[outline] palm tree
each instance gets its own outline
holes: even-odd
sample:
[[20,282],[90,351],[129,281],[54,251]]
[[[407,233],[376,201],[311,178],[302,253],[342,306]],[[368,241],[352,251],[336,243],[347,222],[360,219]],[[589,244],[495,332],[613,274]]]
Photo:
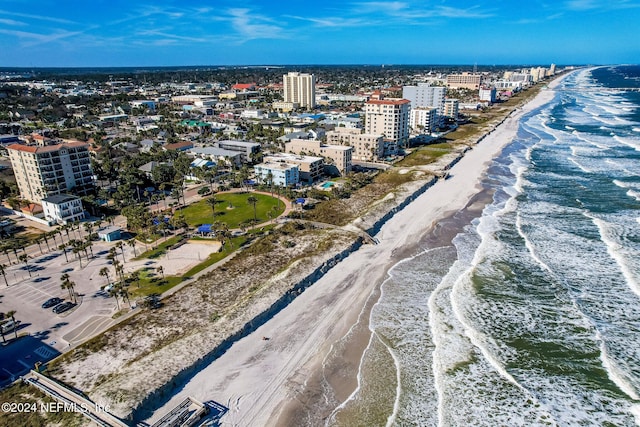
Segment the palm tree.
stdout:
[[0,264],[0,273],[4,278],[5,283],[7,287],[9,286],[8,283],[6,276],[6,270],[5,270],[7,266],[3,264]]
[[58,249],[62,251],[65,257],[67,264],[69,261],[68,262],[67,250],[66,252],[67,245],[63,243],[64,244],[59,245],[58,248]]
[[63,289],[67,289],[69,293],[70,299],[72,299],[75,304],[76,301],[75,294],[74,290],[75,284],[74,282],[70,280],[70,276],[66,273],[60,277],[61,283],[61,288]]
[[137,254],[135,249],[136,243],[136,242],[135,238],[130,238],[132,239],[127,240],[127,244],[133,249],[134,253],[134,257],[137,257]]
[[121,286],[123,287],[119,288],[119,293],[123,300],[124,303],[125,298],[131,309],[131,304],[129,296],[129,293],[125,286]]
[[273,181],[274,177],[272,172],[269,170],[266,177],[270,190],[272,198],[273,196]]
[[121,250],[122,257],[123,259],[123,265],[126,262],[124,254],[124,243],[121,241],[119,241],[116,245],[117,248]]
[[15,336],[16,340],[17,338],[17,326],[15,323],[15,317],[16,311],[14,310],[12,310],[6,313],[6,317],[10,317],[12,320],[14,324],[14,328],[13,329]]
[[76,256],[79,262],[81,270],[83,268],[82,263],[81,257],[81,253],[80,253],[82,249],[81,246],[77,240],[73,240],[69,242],[72,246],[72,251]]
[[31,269],[29,268],[28,261],[28,256],[26,253],[20,255],[19,258],[20,261],[25,263],[26,268],[29,274],[29,277],[31,277]]
[[99,274],[101,276],[106,277],[107,281],[107,285],[110,283],[109,272],[107,267],[104,267],[100,269]]
[[115,286],[109,290],[109,295],[115,297],[115,298],[117,305],[117,310],[119,311],[118,290],[119,289]]
[[256,207],[258,200],[257,198],[252,195],[247,198],[247,202],[253,205],[254,211],[254,222],[257,223],[257,211]]
[[42,238],[40,237],[38,237],[34,239],[34,242],[38,245],[41,256],[43,253],[41,245]]
[[48,232],[46,232],[42,234],[42,238],[45,242],[49,253],[51,250],[49,244],[48,236],[49,237],[52,235]]
[[206,201],[206,203],[210,206],[212,210],[212,215],[214,223],[215,221],[215,205],[217,201],[214,194],[209,198]]
[[116,264],[118,265],[115,265],[116,272],[120,277],[121,284],[122,282],[123,284],[125,280],[124,275],[124,266],[120,264]]

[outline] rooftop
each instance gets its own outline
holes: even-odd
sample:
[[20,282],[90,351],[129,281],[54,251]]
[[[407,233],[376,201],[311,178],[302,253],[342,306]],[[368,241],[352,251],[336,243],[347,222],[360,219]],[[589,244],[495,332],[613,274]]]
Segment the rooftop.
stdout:
[[380,100],[375,99],[367,101],[367,104],[382,105],[400,105],[409,104],[410,102],[409,100],[403,99],[384,99]]
[[60,149],[65,148],[87,147],[90,145],[81,141],[75,141],[73,142],[53,145],[43,146],[38,146],[18,144],[14,144],[7,146],[7,149],[25,152],[34,153],[42,153],[59,151]]
[[54,204],[60,204],[79,199],[79,197],[73,195],[67,194],[59,194],[57,195],[52,195],[42,199],[43,202],[46,202]]

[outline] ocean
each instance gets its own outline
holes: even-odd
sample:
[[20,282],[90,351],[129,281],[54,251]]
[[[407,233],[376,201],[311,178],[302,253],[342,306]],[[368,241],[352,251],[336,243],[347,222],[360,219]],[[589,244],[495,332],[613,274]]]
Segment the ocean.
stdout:
[[371,339],[360,365],[357,390],[329,416],[326,425],[409,426],[625,426],[640,425],[640,168],[640,93],[618,88],[640,88],[640,66],[618,66],[576,70],[557,87],[554,100],[522,118],[516,138],[491,165],[483,182],[485,203],[479,208],[462,211],[440,224],[441,229],[457,230],[453,239],[424,238],[419,253],[394,265],[370,316]]

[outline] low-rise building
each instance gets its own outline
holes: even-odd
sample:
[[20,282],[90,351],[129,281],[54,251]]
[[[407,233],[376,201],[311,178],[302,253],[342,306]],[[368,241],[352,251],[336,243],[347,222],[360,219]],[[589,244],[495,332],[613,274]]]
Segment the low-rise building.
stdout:
[[296,102],[277,101],[272,103],[272,109],[277,111],[288,112],[298,109],[300,106],[300,104]]
[[351,172],[352,164],[352,157],[353,149],[349,146],[333,145],[325,144],[317,140],[311,140],[293,139],[285,144],[285,151],[290,153],[312,155],[320,156],[325,158],[325,172],[334,175],[343,175]]
[[299,181],[310,184],[319,179],[322,174],[324,165],[324,158],[312,156],[297,155],[290,153],[278,153],[276,154],[264,157],[264,162],[277,163],[283,163],[292,164],[298,166],[299,172]]
[[231,140],[224,140],[215,143],[214,146],[225,150],[234,151],[240,153],[244,162],[248,162],[252,160],[252,157],[256,154],[260,152],[261,146],[259,143],[243,141]]
[[337,127],[334,131],[327,132],[327,143],[353,147],[352,159],[360,161],[376,161],[383,157],[384,153],[384,138],[382,135],[368,134],[361,133],[361,129],[341,127]]
[[258,180],[265,183],[271,181],[274,185],[284,187],[296,186],[299,182],[299,170],[297,165],[290,164],[282,162],[266,162],[255,165],[254,169],[256,177]]
[[479,89],[479,97],[480,101],[485,101],[491,103],[495,103],[496,99],[497,92],[495,87],[490,87],[484,86]]
[[242,153],[235,151],[227,150],[217,147],[198,147],[189,149],[188,154],[194,157],[198,157],[204,159],[209,159],[217,163],[232,165],[238,167],[242,165]]
[[83,208],[81,199],[79,197],[64,193],[46,197],[41,200],[41,203],[45,219],[60,224],[66,224],[70,222],[78,221],[85,218],[85,212]]

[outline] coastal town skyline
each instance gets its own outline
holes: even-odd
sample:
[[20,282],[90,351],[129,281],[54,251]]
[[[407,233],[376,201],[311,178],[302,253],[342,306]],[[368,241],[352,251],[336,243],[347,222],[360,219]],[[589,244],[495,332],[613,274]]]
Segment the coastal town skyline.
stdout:
[[46,0],[33,1],[8,0],[0,8],[0,48],[3,52],[0,67],[89,67],[290,64],[540,64],[554,62],[564,64],[635,63],[640,52],[640,45],[633,36],[634,25],[640,13],[640,5],[632,1],[607,2],[596,0],[573,0],[548,4],[537,0],[514,8],[481,0],[463,8],[450,2],[377,1],[325,2],[311,6],[289,2],[219,2],[214,6],[205,2],[194,2],[187,6],[168,0],[148,4],[98,1],[79,8]]

